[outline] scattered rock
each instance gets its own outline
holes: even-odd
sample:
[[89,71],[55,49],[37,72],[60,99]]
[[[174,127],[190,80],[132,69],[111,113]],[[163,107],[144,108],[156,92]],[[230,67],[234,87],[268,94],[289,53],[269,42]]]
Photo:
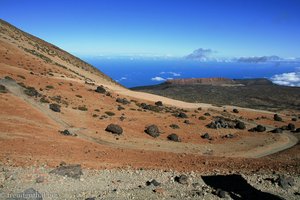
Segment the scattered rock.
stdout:
[[176,176],[174,180],[179,183],[182,184],[188,184],[188,177],[185,175],[179,175],[181,176]]
[[282,133],[284,131],[280,128],[276,128],[271,131],[273,133]]
[[205,116],[201,116],[197,119],[202,120],[206,120],[206,117]]
[[116,124],[109,124],[105,130],[105,131],[110,132],[117,135],[121,135],[123,132],[123,131],[122,127]]
[[102,86],[98,86],[95,91],[95,92],[103,94],[106,93],[106,89]]
[[59,166],[55,169],[49,172],[49,173],[56,174],[61,176],[65,176],[76,179],[79,179],[81,175],[83,175],[82,171],[81,166],[80,164],[70,165],[61,164],[60,166]]
[[114,116],[115,114],[115,113],[110,111],[106,111],[105,114],[107,114],[109,116]]
[[187,124],[191,124],[189,120],[184,120],[183,124],[184,123]]
[[233,113],[239,113],[239,110],[237,109],[233,109]]
[[77,134],[72,134],[69,130],[65,129],[64,131],[60,131],[61,134],[67,136],[77,136]]
[[96,200],[96,198],[94,197],[90,197],[88,198],[84,199],[86,200]]
[[162,101],[157,101],[156,103],[155,101],[155,105],[159,106],[163,106],[163,105]]
[[225,134],[227,135],[223,136],[223,138],[230,138],[228,139],[233,138],[234,138],[234,135],[232,134]]
[[160,186],[162,184],[160,183],[154,179],[150,181],[147,181],[146,184],[148,186],[152,185],[156,187],[156,186]]
[[125,108],[119,105],[118,106],[117,110],[119,110],[117,111],[125,110]]
[[87,111],[89,109],[85,106],[87,105],[82,105],[84,106],[78,106],[78,110],[83,111]]
[[147,127],[145,131],[146,133],[155,138],[156,137],[158,137],[160,135],[158,127],[155,125],[151,125]]
[[284,175],[280,175],[277,180],[278,185],[281,187],[286,190],[287,189],[291,186],[294,186],[294,179],[291,177],[285,177]]
[[176,124],[171,124],[170,127],[174,129],[179,129],[180,127]]
[[290,120],[294,121],[297,121],[297,118],[295,117]]
[[237,122],[223,117],[218,116],[220,117],[215,117],[215,118],[210,124],[206,125],[206,127],[214,129],[227,128],[232,128],[232,129],[236,127]]
[[201,138],[206,139],[211,139],[210,135],[207,133],[206,133],[202,135]]
[[52,111],[57,112],[61,112],[60,108],[61,106],[55,103],[51,104],[50,103],[49,107]]
[[179,142],[181,141],[178,135],[176,134],[170,134],[170,136],[169,134],[167,138],[172,141]]
[[123,116],[122,116],[118,119],[120,119],[120,121],[123,121],[127,118]]
[[41,103],[50,103],[50,102],[44,95],[40,100]]
[[39,94],[37,90],[33,87],[27,87],[24,91],[25,94],[32,97],[37,97]]
[[266,127],[265,127],[261,125],[257,125],[257,126],[251,129],[248,130],[251,132],[262,132],[266,131]]
[[177,114],[177,117],[180,118],[188,118],[188,117],[185,113],[181,112]]
[[0,85],[0,93],[7,93],[8,92],[5,86],[4,85]]
[[277,114],[274,115],[274,120],[277,121],[283,121],[281,117]]
[[226,198],[226,192],[224,190],[218,189],[216,191],[216,195],[220,198]]
[[300,128],[298,128],[294,131],[292,132],[296,133],[300,133]]
[[211,116],[211,114],[207,112],[203,114],[206,116]]
[[118,98],[117,97],[116,102],[121,103],[125,105],[130,104],[130,100],[129,102],[126,98]]
[[236,129],[241,129],[242,130],[246,128],[245,123],[240,121],[238,121],[235,126]]
[[287,130],[294,131],[295,129],[296,128],[294,124],[290,123],[289,123],[287,127],[289,129]]

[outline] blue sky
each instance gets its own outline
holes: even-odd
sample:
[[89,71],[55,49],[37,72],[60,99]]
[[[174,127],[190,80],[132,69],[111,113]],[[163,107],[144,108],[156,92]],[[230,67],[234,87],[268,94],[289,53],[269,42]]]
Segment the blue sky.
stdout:
[[199,48],[212,49],[216,56],[227,57],[277,55],[284,57],[300,57],[300,0],[192,0],[88,0],[76,1],[52,0],[48,1],[38,0],[1,0],[0,18],[26,31],[77,55],[85,56],[90,55],[130,55],[135,54],[184,56]]

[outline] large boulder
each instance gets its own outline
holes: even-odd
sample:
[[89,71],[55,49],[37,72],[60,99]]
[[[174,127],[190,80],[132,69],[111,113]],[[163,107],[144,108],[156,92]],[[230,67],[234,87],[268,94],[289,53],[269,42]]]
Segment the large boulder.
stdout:
[[49,107],[52,111],[57,112],[61,112],[60,108],[61,106],[55,103],[53,103],[49,105]]
[[154,105],[159,106],[163,106],[163,105],[162,101],[158,101],[154,103],[156,104]]
[[95,91],[95,92],[99,93],[104,94],[106,93],[106,89],[102,86],[98,86]]
[[5,86],[4,85],[0,85],[0,93],[7,93],[7,90]]
[[126,105],[126,104],[130,104],[130,100],[129,102],[126,98],[118,98],[117,97],[116,102]]
[[32,97],[37,97],[39,94],[35,88],[33,87],[27,87],[24,91],[25,94]]
[[182,184],[188,184],[188,177],[185,175],[179,175],[181,176],[176,176],[174,180],[179,183]]
[[154,125],[151,125],[147,127],[146,128],[145,132],[149,135],[155,138],[156,136],[157,138],[160,134],[159,130],[157,126],[153,124]]
[[281,117],[277,114],[274,115],[274,120],[277,121],[283,121]]
[[105,131],[110,132],[113,134],[120,135],[124,132],[123,131],[122,127],[116,124],[109,124],[105,130]]
[[183,112],[179,112],[181,113],[178,113],[177,117],[180,118],[188,118],[188,116]]
[[257,126],[248,130],[251,132],[262,132],[266,131],[266,127],[265,127],[261,125],[257,125]]
[[245,123],[240,121],[238,121],[235,126],[236,129],[242,129],[242,130],[246,128]]
[[280,128],[276,128],[271,131],[273,133],[282,133],[284,131]]
[[169,134],[167,138],[172,141],[176,142],[180,142],[181,141],[178,135],[176,134],[170,134],[170,136]]

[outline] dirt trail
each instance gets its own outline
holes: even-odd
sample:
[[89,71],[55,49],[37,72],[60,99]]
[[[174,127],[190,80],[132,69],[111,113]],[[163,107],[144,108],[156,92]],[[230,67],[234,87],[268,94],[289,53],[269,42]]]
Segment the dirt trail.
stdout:
[[[158,145],[162,147],[155,149],[158,151],[162,151],[167,152],[200,154],[206,147],[205,143],[204,145],[180,144],[174,144],[172,149],[163,148],[165,141],[155,141],[155,143],[150,142],[148,145],[139,145],[139,140],[134,141],[129,141],[122,143],[111,140],[107,138],[97,138],[91,137],[87,129],[78,127],[74,127],[70,125],[66,122],[60,118],[48,108],[32,98],[30,98],[24,94],[24,89],[14,81],[5,79],[0,79],[0,84],[4,85],[12,94],[19,98],[20,98],[44,114],[49,118],[58,124],[64,129],[68,129],[72,133],[77,134],[79,138],[95,143],[102,145],[106,145],[115,148],[121,148],[146,150],[153,151],[153,145]],[[245,152],[241,152],[234,155],[238,156],[256,158],[266,156],[289,148],[298,143],[298,139],[292,135],[285,132],[282,136],[284,142],[278,142],[268,145],[256,148],[251,151]],[[154,95],[147,94],[144,98],[146,99],[167,101],[166,103],[172,103],[180,107],[191,106],[197,107],[205,105],[209,109],[209,104],[195,104],[177,101],[178,100],[171,100],[167,102],[168,98],[165,98]],[[245,122],[252,125],[256,125],[256,123],[250,122]],[[268,129],[271,129],[275,127],[269,126]],[[153,99],[153,95],[158,99]],[[137,97],[142,94],[139,93]],[[192,148],[188,148],[187,145],[190,147]]]

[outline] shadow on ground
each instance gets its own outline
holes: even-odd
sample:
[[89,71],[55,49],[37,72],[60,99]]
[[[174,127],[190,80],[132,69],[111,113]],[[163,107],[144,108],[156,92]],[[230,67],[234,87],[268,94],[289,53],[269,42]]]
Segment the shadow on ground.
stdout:
[[280,200],[284,199],[280,197],[272,194],[260,191],[253,187],[249,184],[247,182],[241,175],[237,175],[233,174],[235,175],[226,175],[206,176],[202,176],[203,181],[208,185],[216,189],[222,190],[228,192],[228,193],[232,199],[239,200],[243,199],[268,200]]

